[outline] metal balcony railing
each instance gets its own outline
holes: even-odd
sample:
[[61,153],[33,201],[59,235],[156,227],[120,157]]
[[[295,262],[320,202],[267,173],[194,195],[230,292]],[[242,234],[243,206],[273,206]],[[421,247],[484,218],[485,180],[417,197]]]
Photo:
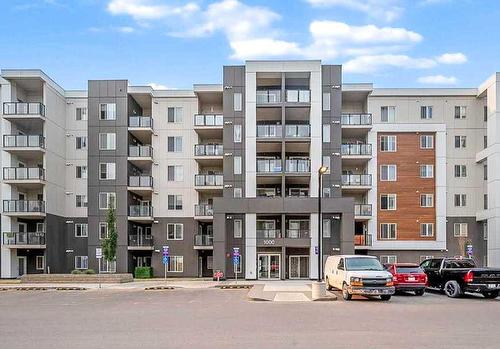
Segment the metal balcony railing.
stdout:
[[282,237],[281,232],[281,230],[277,229],[258,229],[257,228],[256,233],[257,238],[262,239],[277,239]]
[[6,245],[46,245],[45,238],[45,232],[3,232],[3,244]]
[[6,213],[45,213],[45,201],[31,200],[3,200],[3,212]]
[[153,187],[153,177],[149,176],[129,176],[129,181],[128,185],[131,187]]
[[129,235],[128,244],[128,246],[141,247],[149,247],[153,246],[153,236],[149,235]]
[[27,103],[23,102],[4,102],[3,107],[3,115],[38,115],[45,116],[45,105],[41,103],[35,102],[31,102]]
[[4,135],[3,140],[3,145],[5,148],[26,147],[36,147],[45,148],[45,138],[40,135]]
[[286,172],[297,173],[306,173],[310,172],[310,160],[308,159],[287,159],[286,162]]
[[149,145],[142,145],[140,146],[129,146],[129,157],[152,157],[153,155],[153,148]]
[[129,216],[132,217],[152,217],[153,215],[153,207],[151,206],[137,205],[130,205],[129,208]]
[[310,137],[310,125],[300,125],[302,124],[293,125],[287,124],[289,125],[285,125],[285,137],[290,138],[306,138]]
[[372,114],[368,113],[360,113],[356,114],[342,114],[341,119],[341,124],[344,125],[372,125]]
[[223,175],[221,174],[196,174],[195,177],[195,186],[222,186],[223,184]]
[[341,149],[341,154],[344,155],[372,155],[372,145],[370,144],[342,144]]
[[286,102],[301,103],[309,103],[310,101],[310,90],[300,89],[287,89],[286,92]]
[[281,138],[283,130],[282,125],[257,125],[257,137],[260,138]]
[[213,205],[205,204],[195,204],[195,216],[213,216]]
[[3,179],[6,180],[45,180],[45,169],[36,167],[34,168],[16,167],[3,167]]
[[286,232],[286,238],[297,239],[309,239],[310,237],[310,231],[307,229],[287,229]]
[[194,235],[194,245],[197,246],[213,246],[213,236],[211,235],[201,234],[198,234]]
[[223,115],[221,114],[196,114],[194,117],[194,126],[223,126]]
[[282,172],[282,160],[280,159],[257,159],[257,172],[262,173],[277,173]]
[[355,204],[354,206],[354,210],[355,216],[372,216],[372,205],[370,204]]
[[280,103],[281,101],[281,90],[257,90],[256,93],[256,103],[259,104],[265,104]]
[[355,246],[372,246],[372,235],[370,234],[366,234],[364,235],[355,235],[354,238]]
[[129,122],[128,126],[130,127],[141,128],[153,128],[153,120],[151,117],[147,116],[130,116],[129,118]]
[[221,144],[197,144],[199,145],[195,145],[194,151],[194,155],[197,156],[223,156],[223,145]]
[[371,186],[372,184],[372,178],[371,174],[353,174],[349,175],[342,175],[342,185],[345,186]]

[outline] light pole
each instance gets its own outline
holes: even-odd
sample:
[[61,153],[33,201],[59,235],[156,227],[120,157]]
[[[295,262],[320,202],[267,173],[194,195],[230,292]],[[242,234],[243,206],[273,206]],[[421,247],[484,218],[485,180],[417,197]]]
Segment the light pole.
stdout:
[[318,171],[318,274],[317,283],[322,281],[321,269],[322,263],[322,252],[321,248],[322,236],[322,208],[321,204],[322,192],[322,175],[328,171],[328,167],[324,166],[321,166]]

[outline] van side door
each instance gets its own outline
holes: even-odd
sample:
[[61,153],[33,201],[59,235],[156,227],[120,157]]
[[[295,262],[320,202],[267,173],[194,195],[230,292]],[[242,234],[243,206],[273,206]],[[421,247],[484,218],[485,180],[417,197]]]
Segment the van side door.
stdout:
[[345,262],[344,258],[341,258],[338,263],[338,264],[335,269],[335,288],[340,289],[342,289],[343,281],[344,283],[345,271]]

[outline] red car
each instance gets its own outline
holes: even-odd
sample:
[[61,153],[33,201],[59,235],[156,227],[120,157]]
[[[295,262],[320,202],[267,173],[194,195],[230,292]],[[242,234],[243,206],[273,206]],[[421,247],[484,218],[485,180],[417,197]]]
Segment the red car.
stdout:
[[423,270],[419,265],[411,263],[397,263],[393,264],[386,264],[385,266],[388,271],[393,275],[393,280],[396,291],[409,291],[414,292],[418,296],[422,296],[425,292],[426,287],[428,282],[427,276]]

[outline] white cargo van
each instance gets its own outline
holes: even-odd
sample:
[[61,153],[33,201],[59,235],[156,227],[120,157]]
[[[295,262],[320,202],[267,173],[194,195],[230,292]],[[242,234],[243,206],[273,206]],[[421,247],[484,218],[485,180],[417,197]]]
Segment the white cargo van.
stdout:
[[324,269],[324,276],[327,289],[335,288],[342,291],[342,295],[345,300],[350,300],[352,295],[375,296],[380,296],[382,300],[389,300],[395,292],[393,281],[392,274],[385,270],[377,258],[373,256],[353,255],[328,256]]

